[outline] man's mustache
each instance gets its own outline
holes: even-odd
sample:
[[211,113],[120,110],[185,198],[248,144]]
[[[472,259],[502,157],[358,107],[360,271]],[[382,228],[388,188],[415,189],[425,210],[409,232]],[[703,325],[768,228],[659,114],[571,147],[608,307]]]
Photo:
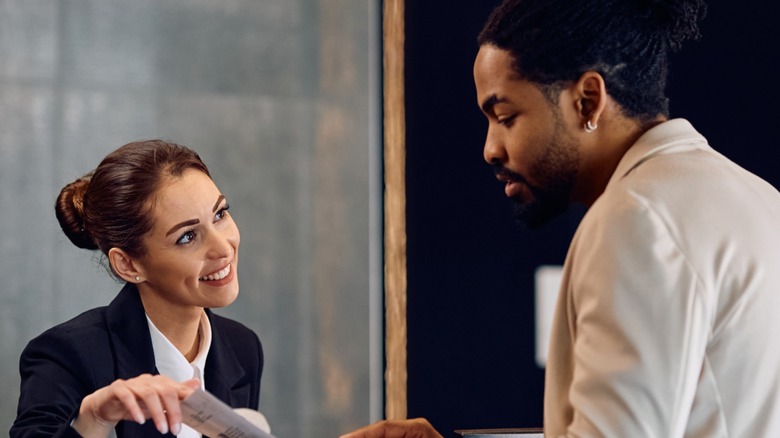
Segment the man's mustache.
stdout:
[[514,182],[520,182],[526,185],[530,186],[527,180],[521,175],[510,170],[506,168],[500,163],[496,163],[492,165],[495,174],[497,178],[503,181],[508,180]]

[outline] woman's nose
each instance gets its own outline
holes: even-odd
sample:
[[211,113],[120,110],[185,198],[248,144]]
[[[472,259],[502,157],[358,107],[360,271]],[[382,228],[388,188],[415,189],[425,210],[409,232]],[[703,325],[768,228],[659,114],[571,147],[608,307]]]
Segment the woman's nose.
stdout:
[[232,256],[235,249],[233,241],[235,240],[231,234],[224,231],[215,231],[211,233],[211,237],[209,240],[208,256],[211,258],[228,258]]

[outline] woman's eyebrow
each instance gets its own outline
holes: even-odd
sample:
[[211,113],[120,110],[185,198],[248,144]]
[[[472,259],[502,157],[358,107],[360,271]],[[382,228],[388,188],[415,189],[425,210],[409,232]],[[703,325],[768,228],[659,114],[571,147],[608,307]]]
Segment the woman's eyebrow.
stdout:
[[[199,223],[199,219],[192,219],[190,220],[184,221],[175,225],[166,233],[166,237],[173,233],[178,229],[184,227],[194,225]],[[213,212],[216,212],[225,196],[220,194],[213,208]]]
[[220,194],[213,208],[213,212],[216,212],[219,207],[220,203],[225,199],[225,196]]
[[166,237],[173,233],[178,229],[184,227],[194,225],[199,223],[199,219],[192,219],[190,220],[184,221],[175,225],[166,233]]

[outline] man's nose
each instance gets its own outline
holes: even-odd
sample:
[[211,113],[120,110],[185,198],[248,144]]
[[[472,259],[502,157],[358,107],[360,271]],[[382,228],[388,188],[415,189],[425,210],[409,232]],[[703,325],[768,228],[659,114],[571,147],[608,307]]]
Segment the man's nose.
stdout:
[[488,128],[485,143],[483,149],[483,159],[489,164],[504,163],[507,159],[506,150],[501,139],[494,133],[492,129]]

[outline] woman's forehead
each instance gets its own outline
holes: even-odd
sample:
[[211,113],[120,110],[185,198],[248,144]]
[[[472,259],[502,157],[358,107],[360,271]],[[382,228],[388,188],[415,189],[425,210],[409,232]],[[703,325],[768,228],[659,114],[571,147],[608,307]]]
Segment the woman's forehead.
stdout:
[[189,215],[198,214],[205,209],[211,210],[214,204],[220,196],[219,190],[209,176],[199,170],[188,169],[180,176],[169,176],[159,187],[150,206],[150,212],[154,218],[163,221],[167,218],[174,221],[183,215]]

